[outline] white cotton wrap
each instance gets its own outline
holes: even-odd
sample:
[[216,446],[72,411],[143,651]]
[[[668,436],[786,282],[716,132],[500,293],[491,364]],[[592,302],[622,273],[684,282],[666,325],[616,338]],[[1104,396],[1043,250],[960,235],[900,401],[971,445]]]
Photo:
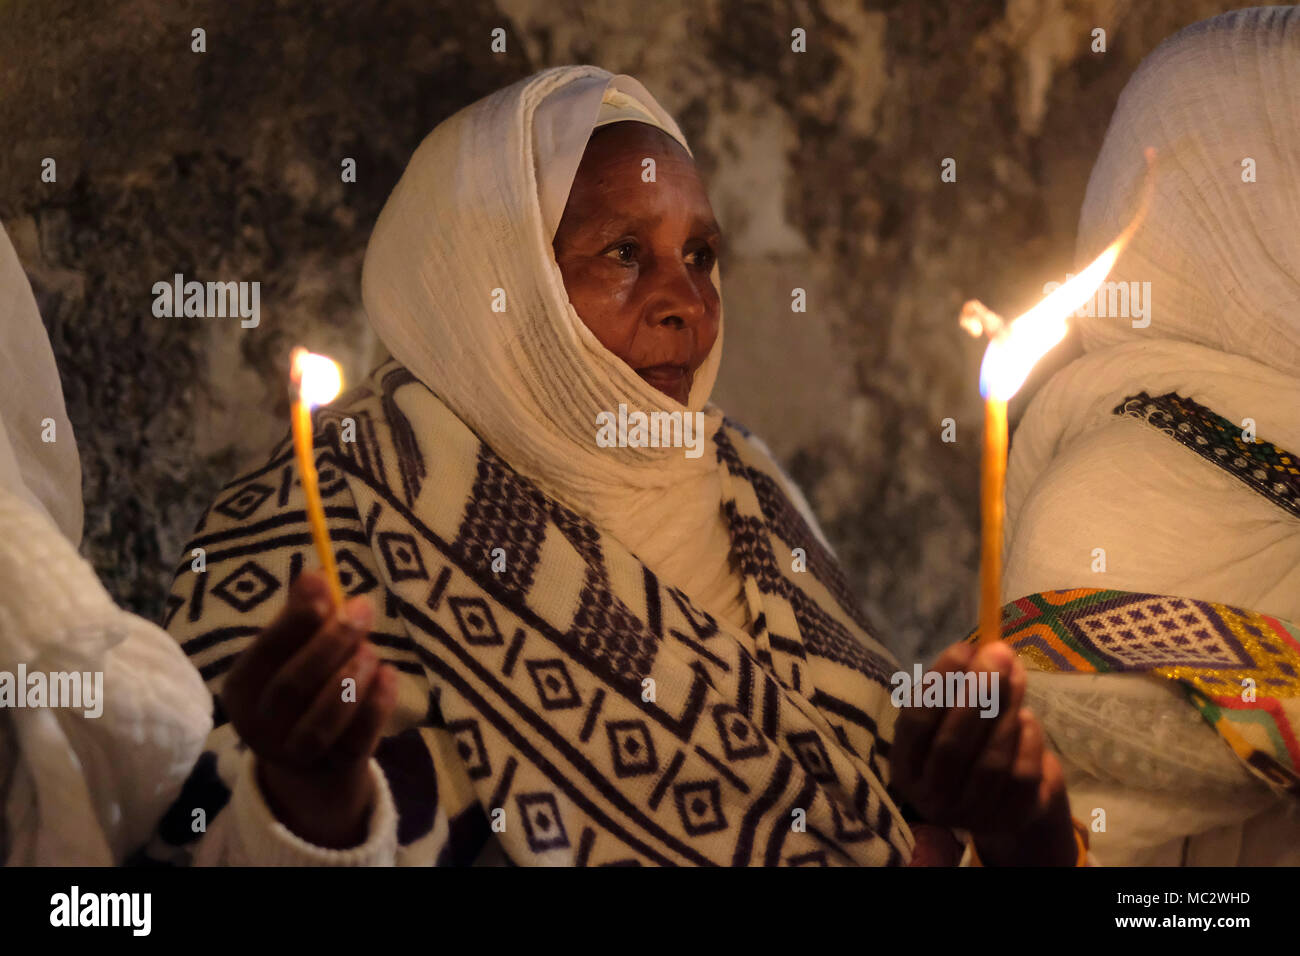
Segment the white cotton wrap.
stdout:
[[728,563],[730,544],[720,507],[722,486],[715,449],[710,439],[699,458],[688,458],[681,448],[603,448],[596,445],[597,413],[631,411],[703,412],[706,436],[719,428],[721,412],[708,404],[723,350],[721,328],[712,351],[696,374],[686,407],[654,389],[600,343],[571,306],[550,244],[587,141],[596,123],[632,119],[656,125],[686,147],[680,128],[639,82],[589,66],[550,68],[475,103],[438,125],[417,149],[376,222],[366,253],[362,280],[363,298],[371,323],[388,350],[512,466],[623,542],[647,565],[716,612],[735,618],[744,613],[739,579]]
[[[88,563],[77,552],[82,520],[79,462],[51,349],[28,283],[6,232],[0,227],[0,331],[9,368],[0,377],[0,670],[16,677],[21,663],[28,672],[102,672],[102,715],[88,718],[82,709],[25,708],[0,710],[0,859],[7,865],[112,865],[146,842],[190,771],[211,726],[211,699],[199,676],[175,642],[157,626],[117,608]],[[57,421],[54,443],[41,441],[42,417]]]
[[0,225],[0,361],[4,361],[4,372],[0,376],[0,487],[6,488],[49,517],[75,547],[81,541],[83,525],[80,461],[72,426],[68,419],[54,355],[31,288],[7,232]]
[[[1300,520],[1148,424],[1111,414],[1121,400],[1142,390],[1156,396],[1173,390],[1238,423],[1252,418],[1259,438],[1300,453],[1300,8],[1239,10],[1190,27],[1168,40],[1142,63],[1121,98],[1090,180],[1080,223],[1078,258],[1086,262],[1121,231],[1135,211],[1147,145],[1159,155],[1153,205],[1109,279],[1150,283],[1150,327],[1134,328],[1129,317],[1079,318],[1086,355],[1059,372],[1034,399],[1013,439],[1007,482],[1005,600],[1046,589],[1096,587],[1190,596],[1300,621]],[[1086,820],[1095,808],[1107,810],[1107,830],[1093,835],[1102,862],[1178,863],[1187,843],[1188,863],[1300,862],[1300,825],[1286,807],[1234,765],[1227,747],[1172,687],[1143,677],[1033,674],[1029,696],[1066,760],[1075,815]],[[1256,182],[1243,182],[1245,158],[1253,159]]]
[[1152,283],[1151,327],[1137,330],[1125,319],[1097,317],[1079,320],[1084,347],[1091,352],[1113,345],[1162,339],[1201,344],[1225,353],[1246,356],[1293,375],[1300,373],[1300,144],[1300,11],[1295,7],[1261,7],[1228,13],[1193,25],[1166,41],[1144,61],[1122,94],[1090,178],[1080,218],[1077,249],[1079,262],[1089,261],[1120,233],[1135,214],[1144,170],[1143,148],[1154,145],[1158,155],[1153,200],[1145,221],[1109,278]]

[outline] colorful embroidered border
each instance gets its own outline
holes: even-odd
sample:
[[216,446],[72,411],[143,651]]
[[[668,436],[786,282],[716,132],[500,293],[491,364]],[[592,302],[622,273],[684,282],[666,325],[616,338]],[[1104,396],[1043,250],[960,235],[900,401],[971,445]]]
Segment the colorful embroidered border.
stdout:
[[1147,422],[1236,477],[1296,517],[1300,517],[1300,460],[1292,453],[1260,439],[1250,442],[1244,440],[1242,427],[1189,399],[1172,392],[1153,398],[1144,391],[1124,400],[1113,410],[1114,414],[1131,416]]
[[1187,598],[1097,589],[1039,592],[1011,602],[1003,608],[1002,636],[1032,668],[1052,672],[1103,673],[1138,672],[1179,682],[1191,702],[1254,773],[1270,785],[1300,798],[1300,628],[1288,622],[1247,610]]

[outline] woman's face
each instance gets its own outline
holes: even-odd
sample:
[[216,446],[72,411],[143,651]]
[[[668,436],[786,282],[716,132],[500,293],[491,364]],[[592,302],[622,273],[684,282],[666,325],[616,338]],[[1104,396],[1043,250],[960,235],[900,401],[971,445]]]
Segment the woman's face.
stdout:
[[[570,299],[578,315],[599,341],[651,385],[684,405],[687,401],[695,373],[708,355],[718,334],[720,302],[709,276],[719,252],[721,234],[696,167],[687,152],[665,132],[643,123],[621,122],[598,129],[587,146],[552,245]],[[654,182],[644,182],[645,159],[654,159]]]

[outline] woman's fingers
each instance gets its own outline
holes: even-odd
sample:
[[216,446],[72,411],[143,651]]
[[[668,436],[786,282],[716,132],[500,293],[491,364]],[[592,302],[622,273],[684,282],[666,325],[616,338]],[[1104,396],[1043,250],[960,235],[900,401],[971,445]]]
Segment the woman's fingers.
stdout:
[[262,741],[263,720],[258,706],[263,691],[284,663],[313,635],[328,616],[331,607],[326,582],[320,574],[308,573],[299,576],[291,588],[288,602],[276,619],[241,652],[223,683],[219,695],[222,706],[241,738],[257,750]]
[[967,692],[984,672],[997,675],[996,717],[981,717],[981,699],[968,692],[962,706],[948,697],[949,707],[909,708],[898,718],[892,762],[897,786],[907,799],[930,820],[990,834],[1013,832],[1043,815],[1064,797],[1064,777],[1059,762],[1047,749],[1043,727],[1023,708],[1029,672],[1006,643],[996,642],[973,651],[956,644],[936,661],[932,671],[944,675],[944,692],[956,689],[956,682],[949,683],[947,674],[962,673]]
[[303,767],[320,759],[355,719],[365,699],[381,662],[373,647],[364,640],[353,654],[321,688],[316,698],[299,719],[287,736],[284,746],[286,757]]
[[385,726],[394,709],[397,700],[398,676],[396,669],[387,664],[381,664],[375,673],[368,691],[356,713],[351,723],[329,751],[329,758],[342,764],[368,761],[374,753]]
[[1054,800],[1065,799],[1066,789],[1066,783],[1063,768],[1057,756],[1048,748],[1044,747],[1042,762],[1042,779],[1039,792],[1039,806],[1043,809],[1049,808]]
[[[1019,711],[1020,732],[1017,752],[1003,793],[1002,819],[1011,823],[1018,821],[1022,823],[1032,820],[1040,814],[1040,794],[1043,781],[1045,738],[1041,725],[1026,708]],[[997,829],[1015,829],[1009,825]]]
[[[1041,725],[1024,706],[1029,672],[1006,643],[996,642],[964,655],[954,646],[935,663],[933,670],[944,675],[945,707],[908,709],[899,717],[891,761],[900,793],[931,822],[966,828],[979,836],[981,851],[997,854],[1013,846],[1018,833],[1042,830],[1046,820],[1060,845],[1049,847],[1051,860],[1067,856],[1061,823],[1069,824],[1068,802],[1061,763],[1048,749],[1046,735]],[[947,674],[962,673],[967,692],[984,673],[996,674],[995,718],[981,717],[989,698],[966,693],[962,707],[957,705],[955,680],[950,685]],[[1007,851],[1005,859],[1019,859],[1014,852]]]
[[259,699],[259,718],[271,729],[282,728],[285,734],[293,727],[333,674],[358,648],[369,630],[369,605],[364,598],[355,598],[344,607],[343,614],[333,615],[325,625],[280,668],[266,685]]
[[[903,710],[896,725],[892,764],[899,787],[910,789],[925,782],[925,770],[934,738],[946,714],[944,708],[907,707]],[[966,642],[959,642],[946,649],[933,664],[931,670],[940,673],[964,670],[976,653],[976,647]]]
[[1001,811],[1003,791],[1009,778],[1019,745],[1021,721],[1019,714],[1027,683],[1027,675],[1023,664],[1017,658],[1013,663],[1009,679],[999,685],[999,712],[992,731],[982,751],[975,760],[967,779],[964,803],[972,812],[971,829],[976,827],[976,821],[991,819]]
[[[951,805],[960,805],[966,789],[966,782],[976,758],[981,754],[996,722],[993,718],[981,718],[977,702],[968,698],[965,706],[951,706],[934,737],[924,772],[932,792],[948,794]],[[996,642],[979,649],[971,661],[971,677],[966,679],[968,688],[980,671],[998,672],[998,687],[1007,686],[1015,655],[1005,643]]]
[[259,697],[264,686],[275,674],[330,617],[333,610],[327,583],[320,572],[307,572],[299,575],[292,586],[286,606],[277,617],[238,658],[226,683],[237,683],[254,701]]

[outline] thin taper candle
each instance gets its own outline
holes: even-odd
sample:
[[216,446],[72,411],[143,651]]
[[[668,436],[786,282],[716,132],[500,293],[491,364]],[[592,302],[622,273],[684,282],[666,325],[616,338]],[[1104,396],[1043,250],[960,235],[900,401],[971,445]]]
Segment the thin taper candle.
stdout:
[[1066,336],[1069,318],[1093,296],[1144,219],[1154,193],[1155,151],[1146,149],[1147,170],[1138,211],[1123,232],[1084,269],[1010,324],[976,300],[965,302],[958,321],[972,335],[991,338],[980,369],[980,392],[985,398],[985,419],[981,471],[981,545],[978,643],[982,645],[999,639],[1001,629],[1003,536],[1008,435],[1006,402],[1021,388],[1036,362]]
[[1002,544],[1005,503],[1004,495],[1008,437],[1005,400],[990,397],[985,400],[985,419],[981,471],[981,536],[980,597],[978,643],[982,645],[1000,639],[1001,613]]
[[[334,608],[342,607],[344,595],[325,519],[313,453],[312,405],[332,400],[337,394],[341,383],[336,362],[299,348],[294,350],[291,376],[294,385],[292,407],[292,432],[301,484],[305,498],[305,508],[318,558],[326,576]],[[322,365],[328,374],[321,376]]]

